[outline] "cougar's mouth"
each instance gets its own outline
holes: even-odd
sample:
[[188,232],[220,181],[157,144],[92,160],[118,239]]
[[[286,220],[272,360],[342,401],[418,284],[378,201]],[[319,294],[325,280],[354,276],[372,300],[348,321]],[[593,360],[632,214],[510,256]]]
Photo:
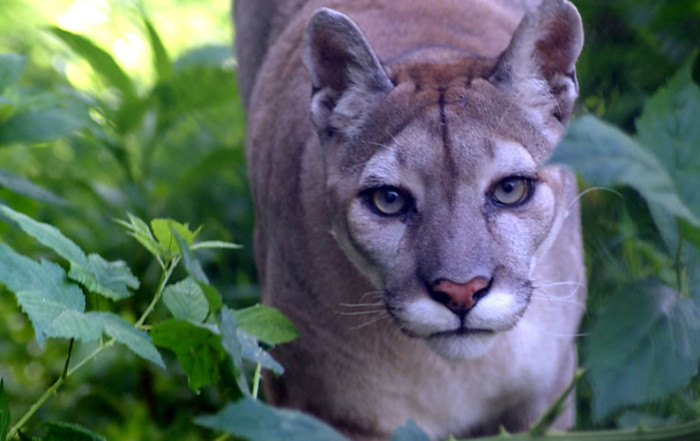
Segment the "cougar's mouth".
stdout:
[[438,332],[432,334],[427,337],[428,339],[435,338],[442,338],[459,337],[475,335],[494,334],[496,331],[489,329],[469,328],[461,327],[456,329],[446,331],[442,331]]

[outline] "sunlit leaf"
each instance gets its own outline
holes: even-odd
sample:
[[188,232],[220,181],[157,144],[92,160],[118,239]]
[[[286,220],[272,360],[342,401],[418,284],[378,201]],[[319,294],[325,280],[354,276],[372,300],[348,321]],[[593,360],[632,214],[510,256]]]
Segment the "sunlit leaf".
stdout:
[[250,441],[275,441],[279,440],[292,441],[349,441],[345,437],[323,422],[299,411],[274,408],[251,398],[246,397],[234,403],[229,404],[217,414],[201,416],[195,419],[195,423],[214,430],[225,432]]
[[136,96],[134,86],[131,80],[128,76],[109,53],[95,45],[92,41],[82,36],[57,27],[51,27],[50,31],[65,43],[84,60],[88,62],[95,72],[99,74],[107,84],[116,88],[122,93],[127,100],[131,100]]
[[57,264],[44,260],[40,263],[16,253],[8,246],[0,243],[0,280],[10,291],[14,292],[18,302],[23,311],[28,315],[33,325],[38,343],[42,345],[47,335],[47,327],[63,312],[67,310],[84,311],[85,305],[84,295],[78,286],[69,282],[65,271]]
[[16,193],[33,199],[42,202],[64,205],[67,202],[48,190],[43,188],[20,176],[5,170],[0,169],[0,186]]
[[4,380],[0,377],[0,441],[4,441],[6,438],[10,423],[11,417],[9,406],[9,402],[5,394],[4,387]]
[[410,418],[406,423],[406,424],[397,428],[394,433],[390,441],[430,441],[429,436]]
[[93,314],[79,311],[66,309],[59,314],[48,326],[46,332],[48,336],[58,338],[75,339],[84,342],[91,342],[98,341],[102,336],[104,332],[104,322]]
[[3,53],[5,54],[0,54],[0,95],[9,87],[13,85],[21,78],[26,66],[26,57],[16,54]]
[[682,386],[696,373],[700,359],[700,308],[697,301],[683,298],[673,290],[653,280],[621,286],[609,298],[606,307],[602,309],[587,339],[585,348],[590,367],[589,377],[593,390],[593,411],[595,419],[602,419],[611,412],[625,405],[640,404],[662,399]]
[[233,311],[240,328],[264,342],[273,345],[290,342],[299,336],[298,330],[280,311],[274,308],[263,305],[256,305],[251,307],[239,310]]
[[163,301],[165,305],[175,318],[179,320],[189,320],[195,322],[203,322],[209,314],[209,306],[204,293],[199,285],[193,279],[188,278],[180,282],[169,286],[163,292]]
[[166,50],[160,37],[155,28],[150,20],[144,17],[143,19],[148,35],[153,58],[153,64],[159,80],[167,79],[171,73],[171,63]]
[[156,324],[151,331],[151,337],[156,345],[169,349],[175,353],[181,366],[187,375],[190,388],[194,391],[199,390],[202,386],[216,383],[220,377],[219,364],[226,358],[221,342],[221,337],[204,326],[198,326],[190,322],[170,319]]
[[160,246],[172,253],[177,253],[178,249],[178,245],[174,235],[173,236],[173,231],[177,232],[184,240],[188,245],[193,243],[195,237],[199,230],[194,232],[190,230],[188,225],[177,222],[171,219],[153,219],[150,223],[152,231]]
[[190,249],[194,251],[202,249],[241,249],[242,247],[241,245],[230,242],[220,241],[202,241],[204,242],[199,242],[192,245]]
[[166,251],[157,241],[153,235],[149,226],[141,219],[131,213],[127,213],[130,222],[128,222],[121,220],[116,220],[116,222],[125,227],[131,236],[135,238],[144,248],[157,258],[163,258]]
[[196,48],[186,52],[177,59],[174,64],[175,69],[180,70],[190,67],[197,66],[211,66],[218,67],[222,66],[224,62],[232,58],[232,54],[231,47],[226,45],[207,45],[205,46]]
[[40,441],[106,441],[105,438],[83,427],[73,424],[65,423],[52,422],[45,424],[47,431]]

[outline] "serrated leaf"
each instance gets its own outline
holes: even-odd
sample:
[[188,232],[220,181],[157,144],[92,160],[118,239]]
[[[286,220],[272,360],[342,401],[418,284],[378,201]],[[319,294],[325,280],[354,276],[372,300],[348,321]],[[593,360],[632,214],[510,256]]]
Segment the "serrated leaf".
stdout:
[[175,239],[184,263],[185,267],[192,278],[197,282],[206,284],[210,283],[199,262],[190,250],[189,245],[183,237],[176,231],[172,229],[172,234]]
[[83,342],[90,342],[99,340],[104,332],[104,324],[102,320],[96,318],[94,314],[81,312],[76,310],[64,310],[47,326],[46,333],[49,337],[63,338],[80,340]]
[[229,404],[217,414],[197,417],[194,421],[199,425],[234,435],[252,441],[349,441],[345,437],[323,422],[309,415],[295,410],[277,409],[253,399],[246,397],[236,402]]
[[18,302],[23,311],[29,316],[35,331],[37,342],[42,345],[47,335],[47,328],[60,314],[66,310],[84,311],[85,305],[84,295],[78,286],[68,282],[66,273],[60,266],[51,262],[44,260],[40,263],[16,253],[8,246],[0,243],[0,280],[9,290],[14,292]]
[[101,313],[92,312],[88,314],[95,314],[100,316],[104,322],[104,332],[109,336],[113,338],[119,343],[123,344],[139,356],[163,368],[165,365],[160,354],[153,344],[149,335],[145,332],[135,328],[133,325],[115,314],[105,312]]
[[158,259],[161,259],[164,255],[166,251],[156,240],[151,231],[150,227],[141,219],[128,212],[129,223],[120,219],[115,221],[128,229],[129,234],[133,237],[147,250]]
[[173,231],[180,235],[188,245],[192,244],[197,233],[190,230],[188,225],[180,223],[171,219],[153,219],[150,224],[153,234],[161,247],[172,253],[178,253],[178,246]]
[[244,371],[243,362],[243,352],[242,345],[238,338],[238,326],[234,316],[229,308],[223,307],[221,311],[220,326],[222,346],[231,357],[233,363],[235,379],[240,391],[246,395],[251,394]]
[[237,340],[240,344],[241,354],[244,359],[256,364],[259,364],[262,368],[270,370],[279,375],[284,374],[284,369],[269,353],[259,346],[257,339],[249,334],[237,328],[236,337]]
[[233,312],[240,328],[264,342],[273,345],[290,342],[299,336],[299,332],[289,319],[287,319],[278,309],[263,305],[256,305],[251,307],[239,310]]
[[199,285],[192,278],[188,278],[180,282],[169,286],[163,292],[163,301],[165,305],[175,318],[179,320],[189,320],[195,322],[203,322],[209,314],[209,305],[204,293]]
[[51,192],[41,187],[22,177],[4,170],[0,170],[0,186],[16,193],[33,199],[42,202],[64,205],[68,203],[67,202]]
[[566,136],[555,150],[549,162],[568,165],[581,174],[588,183],[597,186],[628,185],[640,192],[651,208],[655,207],[674,217],[686,219],[697,225],[698,221],[691,211],[680,199],[670,176],[658,159],[644,149],[634,140],[618,129],[589,115],[587,115],[572,123]]
[[108,262],[95,253],[88,256],[84,266],[80,265],[75,262],[71,262],[71,266],[68,277],[80,283],[92,292],[102,295],[113,300],[120,300],[131,296],[132,294],[129,289],[137,290],[140,285],[139,281],[133,274],[125,262],[121,261]]
[[593,415],[599,420],[624,405],[637,405],[664,398],[685,384],[697,370],[700,359],[700,307],[691,300],[682,298],[673,290],[656,281],[651,280],[621,287],[609,298],[607,306],[601,310],[588,338],[585,347],[590,366],[589,378],[593,389]]
[[0,378],[0,441],[5,441],[11,420],[11,416],[9,406],[9,402],[5,394],[4,387],[4,380]]
[[153,58],[153,65],[159,81],[161,81],[170,77],[171,71],[171,64],[166,50],[159,35],[150,20],[144,17],[143,19],[147,32],[149,38],[150,46]]
[[9,87],[15,84],[21,78],[26,66],[26,57],[16,54],[10,54],[6,53],[4,54],[0,54],[0,95]]
[[196,325],[190,322],[170,319],[155,325],[151,332],[151,336],[155,344],[173,351],[176,355],[180,364],[188,377],[188,384],[193,391],[199,390],[202,386],[216,383],[220,377],[219,365],[225,358],[224,350],[221,344],[221,337],[205,327]]
[[21,213],[14,211],[9,207],[0,205],[0,214],[12,220],[25,232],[37,240],[42,244],[50,248],[62,257],[71,262],[75,262],[81,265],[86,265],[87,258],[82,250],[72,241],[63,235],[58,229],[51,225],[39,222]]
[[[649,99],[640,118],[636,122],[639,142],[648,150],[656,155],[669,173],[681,198],[696,216],[700,214],[700,194],[697,190],[700,168],[700,126],[697,121],[697,117],[700,113],[700,87],[691,79],[692,58],[660,89]],[[670,213],[663,212],[652,206],[652,214],[672,252],[675,252],[675,246],[678,238],[676,224]]]
[[84,60],[88,62],[95,72],[101,76],[108,85],[116,87],[124,96],[129,101],[135,98],[136,95],[134,86],[131,80],[110,54],[97,46],[90,40],[82,36],[57,27],[53,27],[49,30],[65,43]]
[[0,206],[0,213],[13,221],[25,232],[70,262],[71,266],[69,277],[82,284],[91,291],[109,298],[116,300],[130,296],[129,288],[136,289],[140,284],[123,261],[108,262],[98,255],[93,254],[88,256],[72,241],[63,235],[58,229],[51,225],[39,222],[6,206]]
[[47,431],[41,439],[43,441],[106,441],[105,438],[83,427],[74,424],[54,422],[46,423]]
[[397,428],[394,433],[390,441],[430,441],[430,437],[410,418],[406,423],[406,424]]

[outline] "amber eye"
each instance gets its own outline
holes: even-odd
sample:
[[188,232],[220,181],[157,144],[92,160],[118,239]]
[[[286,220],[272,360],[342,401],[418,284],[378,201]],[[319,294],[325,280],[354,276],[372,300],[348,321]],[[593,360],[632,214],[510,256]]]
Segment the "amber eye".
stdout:
[[394,187],[387,186],[374,189],[369,193],[369,201],[376,211],[387,216],[393,216],[404,212],[408,205],[408,198],[404,195],[402,191]]
[[513,206],[521,204],[527,200],[531,192],[532,186],[532,182],[530,179],[521,177],[509,177],[497,183],[491,193],[493,201],[498,205],[507,206]]

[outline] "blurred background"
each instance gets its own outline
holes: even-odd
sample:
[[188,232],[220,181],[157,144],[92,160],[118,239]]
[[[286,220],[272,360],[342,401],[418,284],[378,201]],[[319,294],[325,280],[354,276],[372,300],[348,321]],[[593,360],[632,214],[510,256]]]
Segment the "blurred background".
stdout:
[[[251,249],[253,210],[248,195],[243,151],[244,119],[234,79],[236,65],[231,52],[232,34],[229,0],[0,0],[0,63],[6,63],[0,78],[0,201],[36,219],[54,225],[88,252],[99,254],[109,260],[125,260],[142,283],[137,295],[113,307],[131,322],[144,310],[159,279],[159,267],[138,243],[126,235],[114,219],[125,219],[128,211],[144,219],[168,217],[203,229],[200,238],[233,241],[245,245],[241,251],[201,253],[206,272],[233,308],[256,302],[258,293]],[[649,96],[662,86],[697,50],[700,39],[700,2],[696,0],[574,0],[584,19],[586,45],[577,68],[581,88],[578,113],[592,113],[631,134]],[[192,423],[192,416],[218,410],[232,392],[228,379],[195,395],[174,362],[166,372],[142,362],[125,351],[110,351],[86,368],[36,414],[35,421],[57,420],[77,422],[111,439],[147,440],[176,439],[205,439],[210,436]],[[644,272],[658,266],[660,241],[644,202],[634,192],[624,190],[624,205],[618,197],[595,193],[583,199],[586,242],[591,290],[590,306],[583,332],[610,288],[618,283],[627,269]],[[20,415],[60,375],[68,342],[53,339],[38,347],[30,323],[17,306],[13,295],[0,287],[0,370],[14,415]],[[0,223],[0,239],[19,251],[39,259],[48,252],[9,224]],[[620,414],[594,424],[588,414],[589,392],[585,384],[579,388],[580,428],[625,426]],[[654,413],[664,418],[684,419],[681,404],[664,401]],[[92,307],[108,307],[91,298]],[[696,377],[690,391],[699,389]],[[697,83],[698,68],[692,72]]]

